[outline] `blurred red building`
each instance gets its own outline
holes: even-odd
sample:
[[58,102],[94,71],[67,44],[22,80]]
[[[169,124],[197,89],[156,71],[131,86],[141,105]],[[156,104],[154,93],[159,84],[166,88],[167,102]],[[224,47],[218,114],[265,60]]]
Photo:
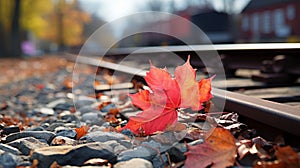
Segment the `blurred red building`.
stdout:
[[296,42],[300,41],[300,0],[252,0],[245,9],[241,12],[241,21],[239,27],[239,41],[244,42]]
[[[209,44],[210,42],[215,43],[234,43],[234,35],[232,27],[233,21],[230,15],[226,13],[222,12],[218,12],[211,8],[196,8],[192,9],[188,8],[183,11],[179,11],[175,14],[179,17],[170,17],[172,18],[158,20],[150,23],[142,24],[139,29],[144,30],[152,30],[149,33],[137,34],[126,39],[122,40],[119,46],[123,47],[134,46],[148,46],[171,45],[185,45],[187,41],[189,45],[190,44]],[[187,19],[184,22],[182,18]],[[201,30],[200,33],[197,29]],[[132,30],[133,28],[128,29]]]

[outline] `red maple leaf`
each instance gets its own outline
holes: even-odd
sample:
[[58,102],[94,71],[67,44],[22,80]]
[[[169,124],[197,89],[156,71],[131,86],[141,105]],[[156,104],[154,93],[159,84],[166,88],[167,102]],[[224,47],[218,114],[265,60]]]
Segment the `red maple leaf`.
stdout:
[[203,79],[197,83],[196,78],[195,69],[192,68],[189,62],[190,58],[189,56],[187,61],[184,65],[180,66],[175,69],[174,77],[168,72],[166,68],[162,69],[155,67],[150,61],[150,71],[146,73],[145,79],[148,85],[151,89],[151,91],[145,90],[139,92],[135,94],[130,95],[133,104],[141,108],[143,111],[135,116],[131,117],[127,125],[122,129],[129,129],[134,132],[132,133],[149,135],[157,131],[163,131],[168,126],[176,123],[178,116],[177,109],[182,108],[190,108],[194,110],[201,110],[203,102],[207,101],[212,98],[211,91],[211,78],[207,79]]

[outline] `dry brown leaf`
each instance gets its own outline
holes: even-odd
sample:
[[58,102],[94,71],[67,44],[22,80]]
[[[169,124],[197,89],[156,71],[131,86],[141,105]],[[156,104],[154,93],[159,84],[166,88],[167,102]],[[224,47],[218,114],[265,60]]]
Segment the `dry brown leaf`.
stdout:
[[286,167],[291,168],[299,168],[300,166],[300,160],[298,154],[289,146],[282,147],[276,146],[275,147],[275,154],[278,160],[284,162]]
[[193,146],[188,146],[188,150],[185,154],[187,157],[185,164],[185,168],[193,168],[195,167],[200,168],[204,168],[211,165],[212,168],[222,168],[226,167],[231,166],[234,164],[235,160],[236,150],[235,139],[231,133],[227,130],[223,128],[215,128],[211,134],[207,139],[205,139],[204,143]]

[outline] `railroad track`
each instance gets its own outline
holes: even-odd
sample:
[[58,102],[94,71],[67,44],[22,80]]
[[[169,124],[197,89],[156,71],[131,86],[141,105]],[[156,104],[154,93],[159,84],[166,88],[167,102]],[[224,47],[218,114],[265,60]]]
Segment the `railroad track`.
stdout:
[[[281,103],[276,102],[264,99],[222,89],[214,87],[212,91],[214,96],[213,100],[214,104],[221,103],[224,107],[224,111],[235,112],[239,114],[242,122],[246,124],[251,128],[258,130],[258,135],[262,135],[267,138],[273,139],[279,135],[283,136],[287,142],[295,146],[299,146],[300,134],[299,127],[300,129],[300,108],[295,107]],[[300,52],[299,44],[289,45],[276,45],[275,46],[271,45],[259,45],[261,46],[253,45],[236,45],[238,46],[230,45],[222,45],[216,46],[218,52],[223,54],[225,53],[229,56],[231,53],[235,58],[237,53],[246,53],[246,55],[251,56],[255,53],[261,52],[265,54],[270,58],[274,57],[274,54],[286,54],[291,56],[295,56],[295,54]],[[99,58],[95,57],[91,57],[79,56],[76,61],[81,64],[85,64],[108,69],[130,75],[135,79],[144,82],[143,79],[147,71],[131,66],[121,65],[117,63],[103,61],[99,61]],[[180,46],[182,47],[169,47],[168,50],[162,50],[150,47],[143,50],[138,50],[132,55],[136,56],[141,55],[166,54],[172,51],[182,57],[189,55],[187,54],[193,55],[192,50],[196,48],[196,52],[206,52],[204,47],[198,46],[194,46],[193,49]],[[297,82],[288,84],[284,82],[277,85],[261,84],[256,86],[248,87],[244,85],[242,86],[231,87],[231,90],[238,91],[242,90],[253,91],[253,89],[264,89],[280,87],[294,86],[298,86]],[[132,54],[134,47],[129,49],[125,49],[110,51],[104,57],[118,59],[124,58],[127,55]],[[193,63],[193,61],[199,61],[192,57],[192,65],[197,65],[197,69],[202,67],[201,63]],[[69,55],[65,57],[70,60],[75,61],[76,57]],[[236,68],[245,68],[241,63],[241,66]],[[287,76],[289,71],[285,71]],[[237,64],[235,62],[231,64]],[[296,98],[298,95],[294,95]]]
[[[155,56],[156,55],[166,55],[170,56],[175,54],[186,60],[187,55],[191,55],[191,62],[194,68],[203,68],[208,65],[203,64],[203,59],[209,59],[204,57],[215,57],[217,54],[221,56],[222,62],[227,76],[235,74],[236,70],[243,68],[250,69],[260,69],[262,72],[258,75],[253,75],[252,78],[258,81],[262,81],[266,83],[277,84],[286,84],[295,81],[300,75],[300,69],[298,65],[300,58],[297,56],[300,52],[300,43],[262,43],[258,44],[252,43],[254,44],[228,44],[206,45],[173,46],[139,48],[141,47],[133,48],[112,49],[99,54],[121,59],[129,54],[134,56],[147,55]],[[199,55],[201,55],[202,59],[199,59]]]

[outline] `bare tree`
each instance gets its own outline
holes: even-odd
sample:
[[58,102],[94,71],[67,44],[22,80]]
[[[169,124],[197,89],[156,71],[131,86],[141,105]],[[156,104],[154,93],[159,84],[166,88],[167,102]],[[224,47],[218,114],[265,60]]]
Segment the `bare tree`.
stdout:
[[162,4],[161,0],[149,0],[148,3],[148,8],[152,11],[162,11]]
[[11,39],[11,43],[10,47],[9,52],[8,54],[12,56],[17,56],[17,57],[21,56],[21,44],[20,22],[19,23],[21,11],[20,8],[21,4],[21,0],[15,0],[14,10],[13,15],[12,22]]

